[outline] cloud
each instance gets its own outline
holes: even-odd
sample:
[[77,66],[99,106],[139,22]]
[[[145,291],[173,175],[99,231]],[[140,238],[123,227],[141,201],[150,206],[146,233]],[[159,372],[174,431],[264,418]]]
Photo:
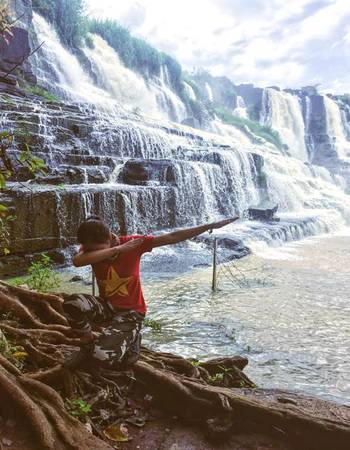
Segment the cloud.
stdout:
[[131,6],[119,19],[122,24],[128,28],[133,29],[134,29],[140,26],[144,23],[146,19],[147,11],[146,7],[138,2],[135,3],[131,5]]
[[350,13],[347,0],[294,0],[290,3],[283,0],[199,0],[121,0],[87,0],[92,14],[102,17],[114,17],[127,27],[136,35],[144,38],[159,49],[167,52],[176,58],[185,68],[202,67],[218,75],[226,75],[236,83],[251,82],[261,86],[276,84],[282,87],[297,87],[317,82],[321,83],[324,88],[329,90],[350,89],[350,60],[349,56],[350,32]]

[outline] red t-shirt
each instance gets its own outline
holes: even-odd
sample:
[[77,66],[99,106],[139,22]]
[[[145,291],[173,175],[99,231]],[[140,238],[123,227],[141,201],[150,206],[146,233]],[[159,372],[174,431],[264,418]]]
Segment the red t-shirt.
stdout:
[[134,235],[130,236],[119,236],[120,244],[122,244],[136,238],[144,238],[143,243],[137,249],[124,253],[119,254],[116,259],[103,261],[92,265],[96,278],[99,289],[100,296],[114,307],[128,310],[132,309],[142,313],[146,312],[146,306],[142,291],[140,277],[140,259],[143,253],[152,251],[154,238],[153,236],[147,236]]

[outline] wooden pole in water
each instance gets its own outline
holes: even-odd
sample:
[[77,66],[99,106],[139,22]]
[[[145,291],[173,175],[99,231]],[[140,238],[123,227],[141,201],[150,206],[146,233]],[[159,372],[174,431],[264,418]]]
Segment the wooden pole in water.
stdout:
[[95,275],[92,269],[92,294],[94,297],[96,293],[95,288]]
[[214,291],[214,293],[217,289],[217,239],[215,236],[214,240],[213,255],[213,263],[212,282],[212,291]]

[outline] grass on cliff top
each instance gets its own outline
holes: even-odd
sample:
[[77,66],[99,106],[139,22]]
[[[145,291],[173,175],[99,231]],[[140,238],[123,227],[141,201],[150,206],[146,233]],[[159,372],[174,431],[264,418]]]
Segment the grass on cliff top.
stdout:
[[269,126],[264,126],[252,120],[240,117],[234,115],[226,109],[221,107],[215,108],[216,114],[225,124],[232,125],[240,129],[245,132],[247,127],[250,132],[257,136],[262,138],[268,142],[272,144],[281,151],[286,151],[288,148],[282,141],[279,135],[279,133],[273,130]]
[[33,86],[29,87],[25,87],[25,92],[28,94],[35,95],[39,96],[45,99],[46,101],[51,102],[58,102],[60,101],[58,97],[39,86]]

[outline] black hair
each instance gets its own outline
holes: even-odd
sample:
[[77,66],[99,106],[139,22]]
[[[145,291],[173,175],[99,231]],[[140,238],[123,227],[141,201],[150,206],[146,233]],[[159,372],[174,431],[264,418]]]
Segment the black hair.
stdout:
[[91,215],[84,221],[80,225],[77,232],[77,242],[83,245],[90,244],[102,244],[106,242],[110,239],[110,232],[109,228],[103,221],[100,217],[95,215]]

